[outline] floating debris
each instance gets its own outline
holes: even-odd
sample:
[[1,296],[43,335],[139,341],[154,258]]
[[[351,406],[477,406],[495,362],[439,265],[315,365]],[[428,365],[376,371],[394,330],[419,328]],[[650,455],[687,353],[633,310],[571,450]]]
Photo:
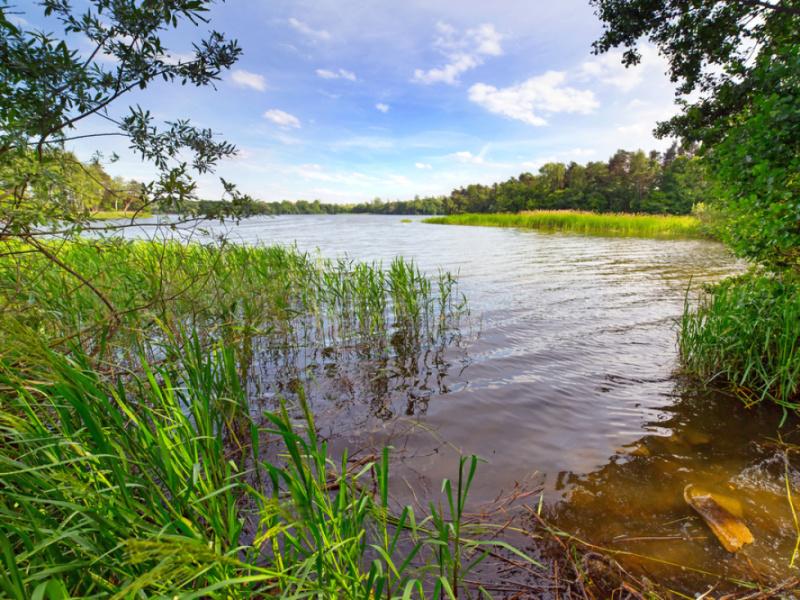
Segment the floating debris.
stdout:
[[735,506],[731,504],[731,499],[715,495],[708,491],[689,484],[684,489],[684,498],[687,504],[693,508],[704,520],[726,550],[733,553],[737,552],[745,545],[754,542],[753,535],[743,521],[729,509]]

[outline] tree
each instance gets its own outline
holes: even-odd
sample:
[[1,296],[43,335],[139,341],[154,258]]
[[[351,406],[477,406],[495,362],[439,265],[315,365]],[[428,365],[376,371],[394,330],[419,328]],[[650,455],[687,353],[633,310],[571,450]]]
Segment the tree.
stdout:
[[[686,146],[697,143],[714,176],[716,203],[728,220],[723,230],[725,238],[739,255],[776,267],[800,268],[800,73],[800,0],[591,0],[604,24],[604,33],[595,44],[596,53],[620,46],[626,48],[623,61],[628,66],[641,59],[636,46],[643,37],[656,44],[668,61],[671,79],[676,82],[682,113],[657,127],[657,135],[678,135]],[[687,94],[697,93],[699,99],[688,101]],[[677,186],[680,172],[672,172]],[[691,162],[678,166],[691,167]]]
[[[192,58],[175,60],[161,41],[168,29],[205,23],[209,0],[90,0],[77,9],[66,0],[42,0],[43,13],[64,30],[60,38],[22,24],[8,0],[0,0],[0,202],[0,242],[14,236],[40,248],[39,237],[73,223],[75,232],[84,226],[97,202],[94,194],[113,196],[119,193],[110,178],[104,178],[94,165],[85,165],[62,148],[73,139],[120,135],[128,140],[131,150],[158,169],[157,179],[139,188],[140,207],[154,206],[175,211],[186,211],[195,197],[194,175],[211,172],[219,160],[235,153],[235,146],[217,138],[211,130],[194,127],[187,119],[177,119],[158,126],[148,110],[137,105],[117,110],[123,96],[159,80],[185,85],[207,86],[235,62],[241,51],[236,41],[229,41],[216,30],[195,44]],[[228,182],[221,182],[230,201],[220,206],[223,212],[234,213],[248,202]],[[110,124],[111,131],[84,133],[78,128],[89,118]],[[94,184],[76,187],[75,172],[81,172]],[[88,40],[92,50],[83,52],[70,46],[78,40]]]
[[[655,44],[668,62],[670,79],[678,85],[676,91],[683,108],[683,112],[669,121],[659,124],[657,131],[660,136],[674,135],[688,141],[714,142],[718,138],[719,130],[716,126],[719,120],[737,114],[751,104],[753,96],[760,88],[757,66],[782,53],[787,45],[796,44],[799,35],[800,1],[792,0],[590,0],[604,26],[603,34],[594,44],[595,53],[603,53],[618,47],[624,47],[623,63],[627,66],[638,64],[642,58],[638,46],[644,38]],[[691,102],[685,98],[693,92],[701,99]]]

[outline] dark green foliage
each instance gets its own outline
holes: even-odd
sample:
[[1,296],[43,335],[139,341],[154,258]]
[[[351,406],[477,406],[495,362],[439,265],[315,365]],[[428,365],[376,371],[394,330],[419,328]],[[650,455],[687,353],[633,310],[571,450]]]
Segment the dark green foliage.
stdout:
[[645,38],[655,44],[668,61],[671,80],[676,83],[679,97],[697,93],[699,100],[682,100],[683,112],[658,127],[658,134],[676,136],[686,141],[716,142],[723,131],[718,128],[719,121],[738,114],[752,103],[753,96],[762,90],[757,66],[783,53],[787,44],[796,44],[800,33],[800,3],[796,0],[761,1],[753,0],[590,0],[604,26],[603,34],[594,44],[595,51],[600,54],[618,46],[625,49],[623,62],[627,66],[637,64],[641,57],[637,47]]
[[800,269],[800,43],[784,48],[782,53],[759,65],[752,75],[762,89],[742,113],[717,125],[721,139],[708,154],[719,180],[720,202],[728,218],[723,237],[739,255],[778,268]]

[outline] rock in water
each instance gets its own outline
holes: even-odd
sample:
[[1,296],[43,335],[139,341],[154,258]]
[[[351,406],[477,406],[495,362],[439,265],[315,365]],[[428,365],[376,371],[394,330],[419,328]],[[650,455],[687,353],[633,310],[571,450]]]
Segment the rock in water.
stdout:
[[715,498],[713,494],[707,491],[689,484],[684,488],[684,498],[687,504],[693,508],[704,520],[726,550],[733,553],[737,552],[745,545],[754,542],[752,534],[743,521],[721,505]]

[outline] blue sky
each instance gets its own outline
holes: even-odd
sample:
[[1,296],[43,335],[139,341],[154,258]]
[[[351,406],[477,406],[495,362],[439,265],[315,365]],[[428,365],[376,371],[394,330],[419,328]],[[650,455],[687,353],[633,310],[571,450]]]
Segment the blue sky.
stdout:
[[[535,172],[543,163],[552,160],[585,162],[605,159],[618,148],[662,149],[668,142],[654,140],[651,131],[656,121],[674,113],[673,89],[664,74],[664,64],[655,51],[646,47],[643,65],[626,71],[619,62],[619,52],[595,58],[590,48],[601,27],[586,0],[484,2],[443,0],[369,1],[335,0],[303,1],[234,0],[213,6],[210,26],[238,39],[245,52],[239,63],[213,90],[157,85],[135,99],[161,119],[189,116],[196,124],[213,128],[241,149],[238,158],[221,163],[216,174],[237,183],[242,190],[262,200],[301,199],[347,202],[447,193],[455,187],[474,182],[491,183],[525,171]],[[126,152],[123,143],[111,142],[101,149],[117,151],[123,159],[108,167],[111,173],[145,180],[152,171]],[[190,51],[190,42],[204,32],[206,27],[169,36],[169,50],[177,56]],[[203,196],[216,197],[220,190],[216,177],[203,177],[199,189]],[[78,154],[87,158],[97,145],[77,145]]]

